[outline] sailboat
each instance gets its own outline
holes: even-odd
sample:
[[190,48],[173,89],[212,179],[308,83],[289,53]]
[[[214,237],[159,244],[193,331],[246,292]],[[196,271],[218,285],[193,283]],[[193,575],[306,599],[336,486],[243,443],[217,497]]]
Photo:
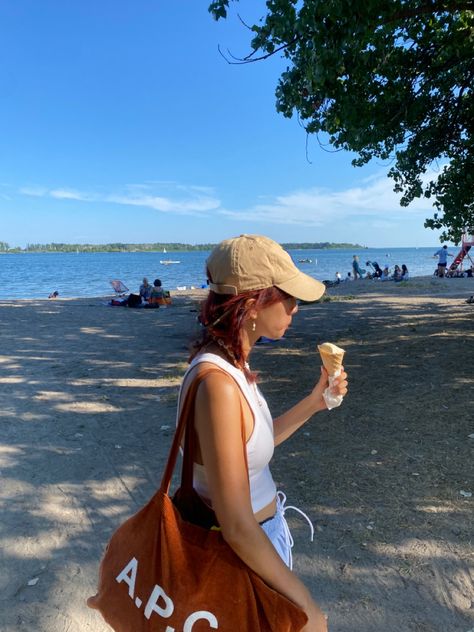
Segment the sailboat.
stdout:
[[[173,264],[177,264],[182,263],[178,260],[167,259],[163,260],[160,260],[160,264],[165,265]],[[167,253],[166,248],[163,248],[163,253]]]

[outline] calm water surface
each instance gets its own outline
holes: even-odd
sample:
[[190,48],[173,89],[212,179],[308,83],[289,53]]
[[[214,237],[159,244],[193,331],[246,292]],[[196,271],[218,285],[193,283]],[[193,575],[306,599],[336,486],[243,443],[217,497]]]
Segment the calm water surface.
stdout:
[[[206,283],[204,269],[208,251],[152,253],[38,253],[8,254],[0,256],[0,299],[31,298],[45,298],[56,289],[62,297],[81,297],[104,296],[114,294],[108,281],[119,278],[131,291],[137,292],[144,275],[152,282],[156,278],[161,278],[164,288],[173,289],[180,287],[200,287]],[[289,252],[300,269],[319,280],[334,279],[337,270],[345,277],[351,269],[353,253],[358,255],[361,267],[367,268],[366,261],[377,261],[382,268],[387,263],[392,269],[395,264],[406,264],[412,276],[431,275],[436,267],[436,260],[431,257],[440,246],[429,248],[408,248],[352,250],[293,250]],[[174,264],[164,265],[159,262],[166,259],[180,261]],[[457,248],[451,248],[450,253],[457,254]]]

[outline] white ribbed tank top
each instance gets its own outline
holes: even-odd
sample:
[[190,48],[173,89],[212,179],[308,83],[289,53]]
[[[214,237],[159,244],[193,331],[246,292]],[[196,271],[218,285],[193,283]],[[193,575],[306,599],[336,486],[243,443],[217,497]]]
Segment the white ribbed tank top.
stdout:
[[[269,468],[269,463],[273,455],[274,446],[273,420],[265,399],[256,384],[249,384],[243,372],[221,357],[212,353],[206,352],[195,357],[188,368],[185,377],[197,365],[204,362],[214,364],[230,375],[234,379],[246,400],[253,415],[254,421],[253,431],[247,442],[247,455],[251,501],[253,512],[256,513],[269,504],[276,497],[276,487]],[[193,485],[198,494],[209,500],[209,489],[205,467],[194,463]],[[179,412],[182,389],[181,388],[178,405]],[[225,412],[221,421],[225,424]]]

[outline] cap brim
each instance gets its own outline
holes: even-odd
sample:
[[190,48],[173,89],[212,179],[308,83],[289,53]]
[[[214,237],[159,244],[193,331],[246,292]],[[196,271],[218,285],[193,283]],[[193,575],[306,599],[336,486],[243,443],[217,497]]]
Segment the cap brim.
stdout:
[[276,284],[277,287],[293,297],[306,302],[312,302],[318,300],[324,293],[326,289],[325,285],[319,281],[302,272],[297,272],[299,273],[292,278],[282,283]]

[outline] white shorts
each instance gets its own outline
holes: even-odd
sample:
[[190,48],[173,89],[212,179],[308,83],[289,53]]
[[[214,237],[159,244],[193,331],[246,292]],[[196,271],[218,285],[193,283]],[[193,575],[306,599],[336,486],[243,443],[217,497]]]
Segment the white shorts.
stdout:
[[296,507],[292,506],[286,506],[286,495],[280,491],[277,494],[277,507],[275,515],[270,519],[260,525],[274,546],[279,555],[287,566],[292,570],[292,549],[294,542],[287,522],[285,516],[285,512],[290,509],[297,511],[306,519],[310,526],[311,530],[311,541],[313,541],[314,535],[314,528],[310,520],[306,514]]

